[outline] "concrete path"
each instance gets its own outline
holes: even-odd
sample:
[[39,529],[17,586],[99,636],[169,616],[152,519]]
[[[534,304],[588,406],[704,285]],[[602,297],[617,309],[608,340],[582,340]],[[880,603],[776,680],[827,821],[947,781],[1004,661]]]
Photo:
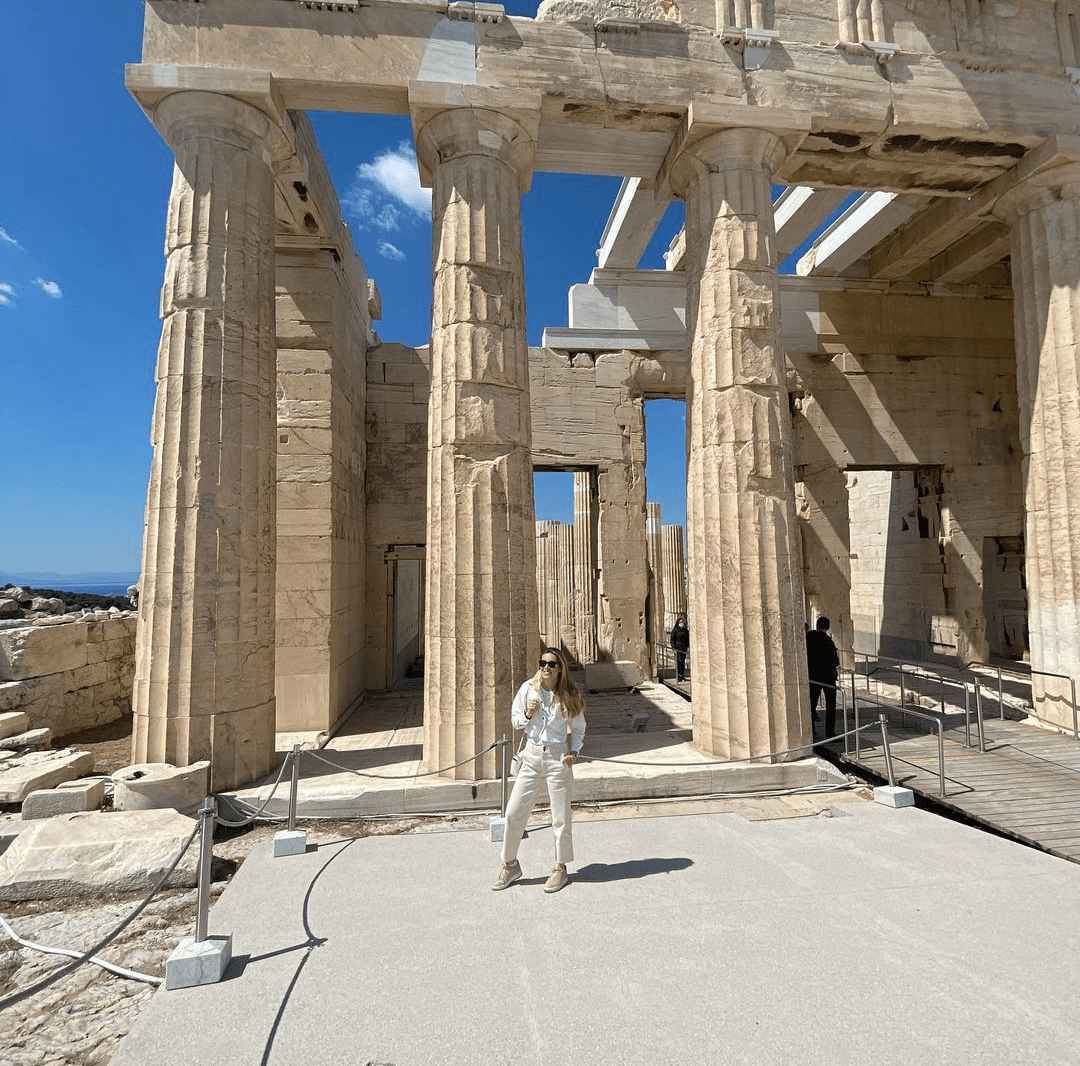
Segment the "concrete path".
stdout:
[[1071,1066],[1080,1060],[1080,1033],[1073,993],[1076,957],[1080,956],[1080,867],[913,808],[893,810],[847,793],[812,799],[711,802],[618,811],[577,821],[572,884],[556,895],[539,890],[553,855],[550,829],[533,829],[521,848],[526,878],[501,894],[489,891],[499,852],[483,830],[432,832],[319,842],[304,855],[273,859],[269,847],[254,850],[210,914],[210,933],[233,933],[234,961],[222,984],[156,993],[111,1065],[274,1066],[489,1066],[751,1064],[947,1064]]

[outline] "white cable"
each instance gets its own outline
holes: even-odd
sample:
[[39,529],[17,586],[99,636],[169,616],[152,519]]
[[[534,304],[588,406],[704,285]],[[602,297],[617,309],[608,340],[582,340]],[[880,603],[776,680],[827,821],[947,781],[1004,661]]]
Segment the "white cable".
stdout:
[[[11,939],[24,947],[48,954],[60,955],[72,958],[80,958],[83,952],[48,946],[25,940],[17,935],[1,914],[0,925]],[[154,984],[161,984],[163,978],[128,969],[109,962],[94,955],[86,961],[93,963],[119,976]]]

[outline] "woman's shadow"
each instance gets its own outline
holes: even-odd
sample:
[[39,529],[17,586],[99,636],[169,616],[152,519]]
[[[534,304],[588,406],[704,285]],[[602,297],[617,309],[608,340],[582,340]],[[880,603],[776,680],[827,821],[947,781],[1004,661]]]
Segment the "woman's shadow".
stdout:
[[572,875],[576,882],[599,883],[639,878],[655,874],[668,873],[686,869],[693,865],[692,859],[684,858],[654,858],[630,860],[614,864],[592,863],[581,868]]

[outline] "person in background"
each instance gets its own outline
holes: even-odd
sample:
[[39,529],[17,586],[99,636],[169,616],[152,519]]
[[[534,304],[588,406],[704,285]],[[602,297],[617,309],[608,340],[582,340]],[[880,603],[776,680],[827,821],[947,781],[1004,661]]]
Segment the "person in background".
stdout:
[[816,720],[819,694],[824,694],[825,710],[825,738],[831,737],[835,734],[836,690],[839,666],[839,655],[835,644],[829,635],[830,621],[828,617],[822,616],[817,619],[816,629],[806,631],[806,642],[810,703],[812,721]]
[[573,861],[572,810],[573,767],[581,751],[585,733],[584,698],[570,677],[567,657],[560,649],[546,648],[541,654],[536,674],[519,687],[511,709],[512,727],[525,730],[521,769],[516,777],[506,811],[506,821],[502,846],[502,865],[492,888],[496,891],[505,889],[522,877],[522,870],[517,855],[528,818],[537,800],[542,783],[547,787],[555,842],[555,866],[543,887],[545,892],[556,892],[568,884],[567,863]]
[[686,669],[686,658],[690,643],[689,631],[683,615],[679,615],[670,634],[670,643],[675,652],[676,668],[676,679],[680,682],[685,679]]

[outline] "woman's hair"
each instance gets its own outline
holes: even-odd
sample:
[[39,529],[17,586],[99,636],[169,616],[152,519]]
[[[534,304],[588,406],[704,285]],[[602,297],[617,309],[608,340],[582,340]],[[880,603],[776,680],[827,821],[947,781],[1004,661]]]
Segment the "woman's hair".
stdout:
[[561,649],[553,647],[545,647],[540,654],[551,654],[557,657],[559,661],[558,675],[553,690],[554,694],[558,699],[567,718],[571,719],[583,712],[585,704],[585,699],[570,677],[569,664],[568,658]]

